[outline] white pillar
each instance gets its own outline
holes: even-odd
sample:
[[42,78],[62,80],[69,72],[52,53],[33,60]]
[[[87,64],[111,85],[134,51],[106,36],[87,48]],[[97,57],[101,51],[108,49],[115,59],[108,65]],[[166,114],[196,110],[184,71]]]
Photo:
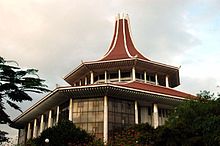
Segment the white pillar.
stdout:
[[108,138],[108,101],[107,96],[104,96],[104,130],[103,131],[104,135],[104,139],[103,140],[105,144],[107,144]]
[[87,77],[85,77],[85,85],[87,85]]
[[90,75],[90,79],[92,85],[94,82],[94,74],[91,70]]
[[135,81],[136,77],[135,71],[135,67],[133,67],[132,70],[132,81]]
[[169,76],[167,74],[165,78],[166,82],[165,80],[166,84],[166,87],[169,87]]
[[136,100],[135,103],[135,124],[138,124],[138,104]]
[[48,122],[48,128],[52,127],[52,110],[49,111]]
[[33,133],[33,138],[36,138],[37,136],[37,119],[34,120]]
[[42,133],[44,129],[44,115],[42,113],[41,117],[40,128],[40,133]]
[[57,106],[57,110],[56,113],[57,111],[56,120],[56,124],[58,124],[59,120],[59,106]]
[[82,85],[82,81],[80,79],[79,84],[80,87]]
[[147,80],[147,74],[145,70],[144,75],[144,81],[146,84]]
[[69,121],[72,121],[73,109],[73,103],[72,98],[70,98],[69,105]]
[[155,82],[157,86],[158,84],[158,77],[156,73],[155,75]]
[[31,138],[31,123],[28,123],[27,134],[27,140]]
[[105,83],[107,83],[107,71],[105,71]]
[[158,110],[158,106],[155,102],[153,105],[153,124],[154,128],[157,128],[159,124],[159,119]]
[[121,82],[121,72],[119,68],[118,73],[118,81]]

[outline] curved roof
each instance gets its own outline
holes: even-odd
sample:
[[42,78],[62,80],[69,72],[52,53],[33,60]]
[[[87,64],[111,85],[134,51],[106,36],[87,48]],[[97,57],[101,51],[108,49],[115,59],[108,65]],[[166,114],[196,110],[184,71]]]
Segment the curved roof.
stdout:
[[118,15],[116,18],[114,33],[112,42],[111,43],[110,47],[106,53],[102,58],[100,61],[113,60],[121,59],[134,58],[138,58],[146,60],[149,60],[141,54],[135,46],[132,39],[130,27],[128,15],[121,15],[123,16]]

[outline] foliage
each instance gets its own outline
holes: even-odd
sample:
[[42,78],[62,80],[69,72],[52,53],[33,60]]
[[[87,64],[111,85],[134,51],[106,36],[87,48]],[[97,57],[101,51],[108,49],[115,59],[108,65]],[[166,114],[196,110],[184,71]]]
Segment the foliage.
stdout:
[[214,95],[207,91],[203,91],[198,94],[199,100],[192,100],[184,102],[174,110],[174,111],[170,116],[167,122],[164,126],[157,128],[157,137],[154,145],[177,146],[207,146],[220,145],[220,135],[219,137],[220,129],[220,100],[214,96]]
[[154,128],[148,124],[146,123],[147,124],[142,124],[134,125],[128,128],[116,131],[113,135],[115,136],[110,139],[109,145],[120,146],[127,146],[150,145],[154,140]]
[[[57,123],[59,124],[51,128],[49,128],[42,132],[40,136],[37,138],[32,140],[35,145],[44,145],[45,143],[45,139],[49,139],[49,144],[47,145],[54,146],[65,146],[69,145],[73,146],[96,145],[98,146],[99,145],[101,146],[102,144],[99,140],[95,140],[95,137],[92,135],[87,133],[86,131],[76,127],[71,121],[63,121],[59,123]],[[31,145],[33,146],[33,144]]]
[[[0,57],[0,124],[7,124],[11,123],[10,117],[9,116],[5,111],[5,104],[7,104],[11,107],[22,112],[21,108],[17,105],[19,102],[28,101],[26,100],[30,101],[33,99],[25,92],[32,92],[39,93],[48,92],[47,85],[43,84],[44,80],[40,79],[37,74],[38,71],[35,69],[21,69],[17,64],[15,61],[8,61]],[[0,132],[0,143],[6,140],[7,138],[5,140],[5,134],[8,134],[1,131]]]

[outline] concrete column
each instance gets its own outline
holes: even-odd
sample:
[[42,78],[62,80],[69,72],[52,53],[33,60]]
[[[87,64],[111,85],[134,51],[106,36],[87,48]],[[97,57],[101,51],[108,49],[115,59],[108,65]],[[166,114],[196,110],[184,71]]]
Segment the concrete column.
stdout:
[[72,98],[70,98],[69,107],[69,121],[72,121],[73,117],[72,119],[73,111],[73,103]]
[[169,87],[169,76],[167,74],[165,78],[166,86],[167,87]]
[[85,85],[89,84],[87,83],[88,81],[87,82],[87,77],[85,77]]
[[104,135],[104,139],[103,140],[105,144],[107,144],[108,138],[108,101],[107,96],[104,96],[104,130],[103,131]]
[[147,80],[147,74],[145,70],[144,75],[144,81],[146,84]]
[[107,71],[105,71],[105,83],[107,83]]
[[34,120],[33,133],[33,138],[36,138],[37,136],[37,119]]
[[28,141],[31,137],[31,123],[28,123],[27,134],[27,139]]
[[132,81],[135,81],[136,80],[135,67],[133,67],[132,70]]
[[42,113],[41,117],[40,128],[40,133],[42,133],[44,129],[44,115]]
[[121,82],[121,72],[119,68],[118,73],[118,81]]
[[94,74],[91,70],[90,74],[90,78],[91,84],[94,84]]
[[158,84],[158,77],[156,73],[155,75],[155,82],[157,86]]
[[49,111],[48,122],[48,128],[52,127],[52,110]]
[[138,124],[138,104],[136,100],[135,103],[135,124]]
[[153,127],[156,128],[157,128],[159,124],[159,119],[158,110],[158,106],[155,102],[153,105]]
[[79,84],[80,87],[82,85],[82,81],[80,79]]
[[59,120],[59,106],[57,106],[57,110],[56,113],[57,111],[56,118],[56,124],[58,124]]

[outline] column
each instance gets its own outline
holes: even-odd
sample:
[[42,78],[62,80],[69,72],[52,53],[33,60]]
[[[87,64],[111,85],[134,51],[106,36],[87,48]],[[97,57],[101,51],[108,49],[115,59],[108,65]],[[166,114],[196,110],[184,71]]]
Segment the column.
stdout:
[[107,71],[105,71],[105,83],[107,83]]
[[28,123],[27,134],[27,140],[31,138],[31,123]]
[[169,76],[167,74],[165,78],[166,86],[167,87],[169,87]]
[[70,98],[69,107],[69,121],[72,121],[73,109],[73,103],[72,98]]
[[146,84],[147,80],[147,74],[145,70],[144,75],[144,81]]
[[79,84],[80,87],[82,85],[82,81],[80,79]]
[[85,77],[85,85],[87,85],[87,77]]
[[49,111],[48,122],[48,128],[52,127],[52,110]]
[[158,84],[158,77],[156,73],[155,75],[155,82],[157,86]]
[[58,124],[59,120],[59,106],[57,106],[57,110],[56,113],[57,111],[56,118],[56,124]]
[[135,103],[135,124],[138,124],[138,104],[136,100]]
[[132,81],[135,81],[136,77],[135,72],[135,67],[133,67],[132,70]]
[[104,139],[103,140],[105,144],[107,144],[108,138],[108,101],[107,96],[104,96],[104,132],[103,130],[104,135]]
[[118,81],[121,82],[121,72],[119,68],[118,73]]
[[44,129],[44,115],[42,113],[41,117],[40,128],[40,133],[42,133]]
[[158,106],[155,102],[153,105],[153,127],[156,128],[157,128],[159,124],[159,119],[158,110]]
[[34,120],[33,135],[33,138],[36,138],[37,136],[37,119]]
[[90,73],[90,79],[92,85],[94,82],[94,74],[91,70]]

